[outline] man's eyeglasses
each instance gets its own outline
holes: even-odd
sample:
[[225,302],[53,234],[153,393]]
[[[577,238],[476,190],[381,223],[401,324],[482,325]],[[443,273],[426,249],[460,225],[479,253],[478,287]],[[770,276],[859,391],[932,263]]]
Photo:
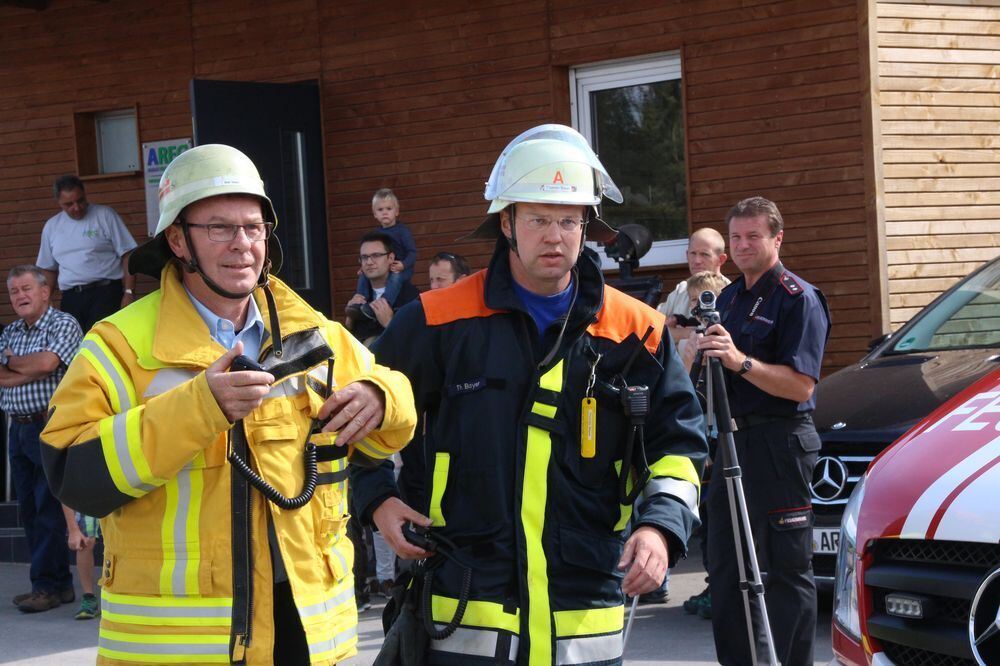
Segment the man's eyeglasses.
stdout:
[[386,252],[377,252],[375,253],[367,254],[363,254],[359,255],[359,263],[363,264],[368,261],[375,261],[387,256],[390,253]]
[[274,224],[270,223],[256,223],[244,225],[224,224],[220,223],[210,224],[202,224],[186,223],[188,227],[206,229],[209,240],[215,242],[229,242],[235,239],[239,230],[242,229],[249,242],[258,242],[268,239],[272,232]]
[[565,233],[571,233],[576,231],[582,227],[584,220],[580,218],[572,218],[568,217],[555,220],[551,218],[536,217],[530,218],[520,218],[526,225],[529,230],[536,231],[546,231],[554,221],[560,230]]

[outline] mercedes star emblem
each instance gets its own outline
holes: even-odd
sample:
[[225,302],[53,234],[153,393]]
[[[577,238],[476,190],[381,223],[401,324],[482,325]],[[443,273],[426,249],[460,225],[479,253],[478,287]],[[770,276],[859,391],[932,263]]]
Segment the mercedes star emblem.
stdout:
[[974,597],[968,623],[968,633],[972,652],[978,664],[982,666],[1000,663],[1000,567],[997,567],[983,580]]
[[830,456],[824,456],[817,461],[814,471],[811,487],[814,498],[820,501],[829,502],[839,497],[846,487],[848,479],[848,471],[846,465],[837,458]]

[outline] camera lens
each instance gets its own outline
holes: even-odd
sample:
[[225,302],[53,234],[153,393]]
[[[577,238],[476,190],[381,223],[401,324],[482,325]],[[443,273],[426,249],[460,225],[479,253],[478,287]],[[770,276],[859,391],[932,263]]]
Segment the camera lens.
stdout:
[[715,309],[716,297],[713,291],[707,290],[700,293],[699,300],[700,306],[705,309]]

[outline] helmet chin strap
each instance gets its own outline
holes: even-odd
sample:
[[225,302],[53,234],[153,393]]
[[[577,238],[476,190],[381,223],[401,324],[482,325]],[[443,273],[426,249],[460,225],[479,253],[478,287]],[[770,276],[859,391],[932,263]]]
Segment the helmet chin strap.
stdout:
[[511,202],[509,208],[511,235],[508,239],[508,242],[512,251],[520,258],[517,245],[516,234],[516,204]]
[[268,247],[265,240],[265,253],[263,266],[255,286],[246,292],[233,292],[225,289],[209,277],[201,267],[196,255],[195,247],[190,236],[188,224],[181,223],[181,227],[189,250],[191,258],[187,260],[177,257],[185,272],[198,274],[209,288],[221,297],[234,300],[241,300],[251,296],[254,290],[262,287],[267,303],[274,355],[279,359],[283,354],[282,341],[278,316],[275,301],[269,286],[269,273],[271,265]]

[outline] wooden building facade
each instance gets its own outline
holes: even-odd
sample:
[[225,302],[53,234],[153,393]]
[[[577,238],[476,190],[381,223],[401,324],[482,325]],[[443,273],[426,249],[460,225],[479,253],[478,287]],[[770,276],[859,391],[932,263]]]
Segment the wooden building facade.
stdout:
[[[395,189],[420,250],[417,284],[424,284],[428,257],[441,250],[460,252],[481,268],[492,250],[488,243],[456,244],[484,215],[483,184],[498,153],[512,136],[540,122],[575,122],[573,80],[580,67],[666,53],[678,62],[683,111],[683,149],[687,231],[708,225],[719,228],[727,208],[744,196],[761,194],[778,202],[787,221],[782,259],[828,295],[835,323],[824,367],[833,370],[858,359],[870,339],[895,327],[954,280],[994,254],[1000,227],[1000,154],[994,129],[1000,109],[997,69],[1000,58],[1000,3],[945,1],[921,3],[845,0],[816,3],[805,0],[486,0],[473,4],[457,2],[275,0],[253,3],[236,0],[39,0],[0,4],[0,221],[8,231],[0,256],[0,271],[34,259],[43,222],[56,211],[50,188],[55,176],[78,171],[80,115],[115,108],[135,108],[141,143],[193,136],[191,81],[315,82],[318,86],[329,269],[330,313],[338,314],[354,289],[358,237],[373,225],[369,200],[379,186]],[[89,198],[118,209],[139,241],[147,235],[143,176],[139,172],[87,178]],[[644,266],[670,286],[686,273],[686,265]],[[0,319],[10,319],[9,304],[0,305]]]

